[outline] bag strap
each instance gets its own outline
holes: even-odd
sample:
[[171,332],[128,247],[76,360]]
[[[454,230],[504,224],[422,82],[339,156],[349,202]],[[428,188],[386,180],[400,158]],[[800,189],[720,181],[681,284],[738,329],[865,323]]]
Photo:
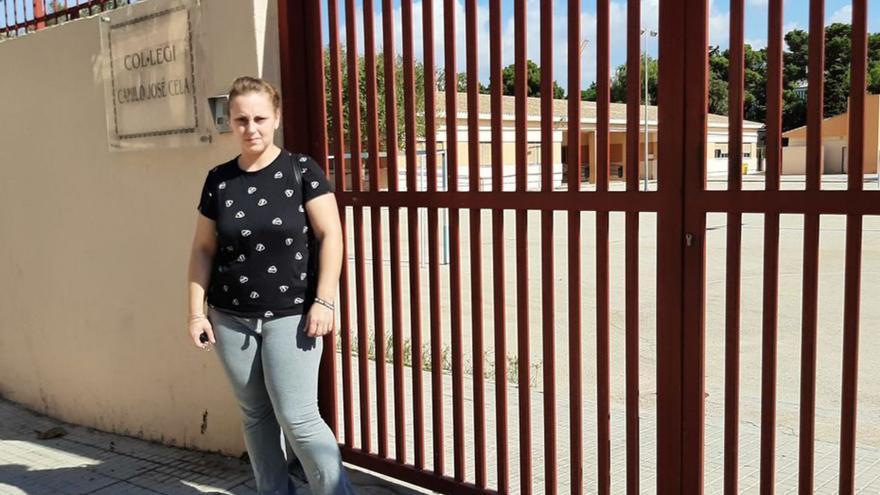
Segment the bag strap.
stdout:
[[302,174],[300,169],[293,159],[293,153],[287,152],[289,161],[291,166],[296,184],[299,191],[302,195]]

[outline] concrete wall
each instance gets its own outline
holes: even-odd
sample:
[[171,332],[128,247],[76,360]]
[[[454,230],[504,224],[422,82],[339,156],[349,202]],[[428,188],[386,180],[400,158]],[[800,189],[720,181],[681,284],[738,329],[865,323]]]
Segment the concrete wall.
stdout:
[[[195,349],[187,336],[186,270],[200,187],[208,169],[239,153],[229,134],[215,136],[213,144],[187,148],[112,153],[108,152],[104,92],[96,65],[100,51],[98,19],[94,16],[0,43],[0,66],[7,68],[0,83],[6,117],[0,124],[0,228],[4,235],[0,248],[0,395],[66,421],[163,442],[238,455],[244,450],[237,407],[215,354]],[[279,83],[276,2],[269,0],[202,0],[202,29],[204,33],[208,94],[225,93],[234,78],[243,74],[260,75]],[[151,1],[129,7],[140,13],[156,7]]]

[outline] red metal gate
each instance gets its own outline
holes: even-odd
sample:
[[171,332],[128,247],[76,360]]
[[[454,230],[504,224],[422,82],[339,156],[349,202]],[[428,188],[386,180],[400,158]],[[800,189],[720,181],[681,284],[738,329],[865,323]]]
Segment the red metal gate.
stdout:
[[[400,1],[400,26],[393,17],[397,2],[381,0],[383,60],[395,60],[395,30],[402,29],[403,86],[397,86],[393,64],[384,64],[386,129],[397,129],[397,112],[404,112],[404,143],[394,131],[380,137],[375,39],[373,0],[346,0],[343,12],[337,0],[279,1],[286,145],[315,155],[334,176],[342,218],[352,231],[346,245],[355,260],[344,264],[341,285],[341,357],[326,352],[322,374],[322,412],[339,436],[345,460],[437,491],[461,493],[610,492],[613,483],[634,494],[640,491],[639,368],[639,213],[650,212],[657,217],[656,356],[656,484],[658,493],[702,493],[704,443],[706,214],[727,213],[728,231],[724,459],[725,494],[738,492],[739,363],[741,215],[757,212],[765,217],[760,492],[774,493],[779,235],[780,214],[797,214],[805,217],[800,427],[799,492],[812,493],[816,355],[819,217],[824,214],[846,214],[846,275],[839,492],[853,493],[862,216],[880,214],[880,194],[863,190],[864,106],[866,63],[866,0],[854,0],[848,190],[821,190],[821,174],[824,1],[811,1],[807,189],[780,192],[782,81],[782,0],[769,1],[766,182],[764,190],[744,190],[740,165],[743,115],[743,0],[731,0],[730,164],[727,191],[706,189],[708,0],[662,0],[659,19],[659,177],[655,191],[639,191],[640,86],[630,85],[627,93],[625,191],[612,190],[609,178],[610,68],[610,0],[597,0],[597,100],[595,188],[582,186],[580,166],[567,166],[567,190],[553,190],[552,74],[545,70],[541,80],[541,189],[527,186],[526,0],[514,0],[515,51],[515,191],[503,190],[502,85],[491,85],[491,189],[481,190],[477,40],[477,0],[464,1],[465,47],[456,47],[456,0],[442,1],[445,67],[454,66],[456,50],[465,50],[467,94],[457,94],[458,77],[446,76],[445,101],[436,102],[433,17],[423,14],[424,111],[419,111],[415,89],[413,4]],[[609,374],[609,213],[625,212],[626,477],[612,480]],[[585,475],[581,253],[583,213],[595,211],[596,301],[596,330],[596,432],[596,480]],[[459,187],[457,139],[446,140],[448,191],[438,187],[437,108],[446,116],[459,114],[458,97],[466,98],[468,187]],[[531,364],[530,306],[541,307],[541,420],[533,421],[532,393],[527,385],[538,373]],[[491,81],[501,81],[502,0],[488,0]],[[566,217],[566,298],[555,300],[554,216]],[[640,1],[627,1],[627,70],[640,73]],[[567,111],[567,164],[581,164],[581,102],[571,97]],[[530,291],[529,212],[540,212],[540,294]],[[552,67],[553,1],[541,1],[540,25],[541,67]],[[580,0],[567,1],[568,54],[580,53]],[[365,95],[359,93],[356,15],[364,21]],[[427,213],[427,299],[422,291],[420,208]],[[449,266],[441,269],[441,213],[448,214]],[[330,79],[324,78],[321,8],[326,5]],[[339,42],[342,16],[345,21],[348,84],[343,89]],[[505,252],[505,211],[515,215],[513,259]],[[580,57],[568,56],[568,88],[580,88]],[[348,107],[349,136],[343,135],[342,89],[351,103],[366,100],[366,115],[357,103]],[[426,188],[418,188],[418,146],[425,153]],[[491,243],[491,279],[484,278],[482,243]],[[515,334],[506,324],[506,300],[515,295]],[[568,361],[556,361],[555,339],[566,335]],[[451,395],[451,456],[447,454],[445,408]],[[450,375],[443,374],[445,327],[451,344]],[[565,435],[558,435],[560,399],[569,410]],[[484,342],[485,309],[491,307],[493,342]],[[516,362],[507,363],[507,334],[516,335]],[[387,190],[381,185],[381,143],[386,151]],[[491,212],[491,236],[483,235],[482,211]],[[554,309],[567,307],[567,325],[559,326]],[[569,386],[567,401],[555,393],[559,379]],[[431,424],[426,424],[425,389],[430,387]],[[485,361],[483,349],[492,344],[495,360]],[[424,142],[417,142],[420,117],[424,117]],[[471,379],[465,380],[465,358],[472,359]],[[422,11],[433,12],[433,0],[421,0]],[[426,325],[430,352],[421,353]],[[385,367],[390,342],[391,384]],[[328,336],[325,348],[336,349],[335,336]],[[397,108],[397,91],[403,91],[404,108]],[[509,295],[506,277],[512,273],[514,292]],[[367,234],[372,272],[367,274]],[[405,168],[405,188],[396,178]],[[494,380],[482,379],[491,365]],[[341,385],[341,428],[337,386]],[[474,405],[465,411],[465,394]],[[466,214],[470,230],[460,228]]]

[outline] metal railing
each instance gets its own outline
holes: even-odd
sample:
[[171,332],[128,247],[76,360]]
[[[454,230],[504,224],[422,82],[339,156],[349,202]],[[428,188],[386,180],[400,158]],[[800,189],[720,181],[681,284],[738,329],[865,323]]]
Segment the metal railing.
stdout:
[[21,36],[43,29],[81,18],[97,14],[140,1],[141,0],[2,0],[0,14],[0,41]]

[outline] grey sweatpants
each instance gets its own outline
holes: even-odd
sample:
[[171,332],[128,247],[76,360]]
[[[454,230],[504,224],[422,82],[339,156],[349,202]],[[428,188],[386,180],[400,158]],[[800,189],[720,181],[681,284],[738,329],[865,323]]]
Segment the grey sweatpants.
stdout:
[[312,494],[331,495],[354,493],[341,463],[340,451],[332,431],[320,416],[317,402],[318,372],[322,349],[322,339],[306,336],[303,319],[300,315],[266,319],[240,317],[209,307],[208,317],[215,335],[217,354],[221,361],[241,410],[245,440],[259,495],[294,495],[295,489],[290,478],[280,433],[284,435],[304,468]]

